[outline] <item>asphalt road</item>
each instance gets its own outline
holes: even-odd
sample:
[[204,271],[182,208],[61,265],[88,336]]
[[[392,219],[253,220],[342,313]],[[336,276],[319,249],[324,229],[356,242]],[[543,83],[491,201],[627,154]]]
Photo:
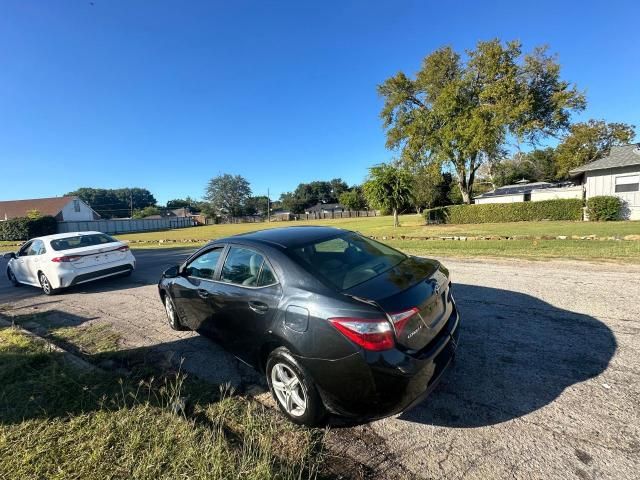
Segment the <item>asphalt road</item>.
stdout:
[[[430,397],[411,411],[389,418],[356,426],[333,427],[326,438],[333,453],[353,457],[368,467],[369,476],[380,478],[638,478],[640,463],[640,267],[617,264],[444,259],[450,269],[463,322],[457,360]],[[139,268],[130,278],[108,280],[79,286],[60,296],[45,297],[32,287],[12,288],[4,276],[0,281],[0,304],[11,304],[10,315],[27,315],[35,311],[48,311],[72,325],[95,322],[107,322],[123,335],[121,348],[148,355],[174,365],[184,358],[184,369],[215,383],[228,382],[265,400],[259,376],[223,351],[214,343],[190,332],[173,332],[167,327],[155,284],[162,270],[182,260],[189,250],[159,250],[135,250]]]
[[[137,261],[137,268],[132,276],[124,279],[116,279],[115,283],[119,285],[132,286],[143,284],[156,284],[161,276],[162,272],[171,266],[182,262],[189,255],[196,249],[184,248],[177,248],[175,249],[151,249],[133,250],[135,256]],[[7,267],[7,260],[0,257],[0,273],[3,277],[0,281],[0,304],[9,301],[13,301],[17,298],[26,298],[38,294],[38,290],[30,287],[22,288],[14,288],[7,280],[5,274]],[[97,283],[92,283],[81,285],[71,290],[72,292],[91,291],[97,285],[106,283],[104,281]],[[105,280],[109,284],[114,283],[115,280]]]

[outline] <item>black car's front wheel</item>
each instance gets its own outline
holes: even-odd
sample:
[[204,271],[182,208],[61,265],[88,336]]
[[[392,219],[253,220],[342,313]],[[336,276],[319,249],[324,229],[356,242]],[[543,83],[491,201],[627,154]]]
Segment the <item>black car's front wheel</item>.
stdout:
[[281,347],[273,351],[269,356],[266,366],[266,378],[272,394],[282,412],[293,422],[309,426],[318,425],[325,415],[326,411],[312,378],[294,358],[286,348]]
[[184,331],[189,329],[183,326],[180,319],[174,303],[169,294],[165,294],[164,299],[165,311],[168,319],[169,325],[173,330],[180,331]]

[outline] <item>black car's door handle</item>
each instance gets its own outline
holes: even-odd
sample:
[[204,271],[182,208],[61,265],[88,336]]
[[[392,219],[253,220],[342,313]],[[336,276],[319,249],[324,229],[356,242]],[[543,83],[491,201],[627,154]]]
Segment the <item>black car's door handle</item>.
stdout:
[[252,301],[248,302],[250,308],[255,312],[261,314],[263,314],[267,312],[269,307],[265,303],[259,302]]
[[202,289],[198,289],[197,292],[200,297],[204,299],[204,298],[208,298],[210,295],[210,293],[206,290]]

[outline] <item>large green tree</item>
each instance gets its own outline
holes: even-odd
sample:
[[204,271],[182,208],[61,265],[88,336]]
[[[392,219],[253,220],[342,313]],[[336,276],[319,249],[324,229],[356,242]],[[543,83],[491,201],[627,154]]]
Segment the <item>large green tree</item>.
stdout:
[[599,159],[609,154],[612,146],[629,144],[635,136],[635,126],[623,123],[608,123],[602,120],[592,120],[572,125],[568,134],[557,147],[556,154],[557,178],[567,178],[570,170]]
[[294,213],[302,213],[307,208],[315,205],[319,203],[337,203],[340,195],[349,189],[347,184],[341,178],[336,178],[329,181],[313,181],[309,183],[300,183],[293,192],[287,192],[282,194],[280,199],[284,207]]
[[487,174],[492,185],[495,188],[514,183],[523,179],[533,182],[543,181],[548,182],[553,182],[556,178],[556,172],[555,149],[548,147],[544,149],[536,149],[530,152],[522,153],[517,153],[510,158],[501,160],[488,165]]
[[424,208],[432,208],[447,205],[451,203],[449,196],[452,183],[452,176],[449,172],[442,173],[440,164],[436,163],[417,166],[413,173],[412,197],[414,206],[418,214]]
[[372,207],[392,212],[394,227],[399,226],[398,213],[412,203],[412,194],[413,178],[411,174],[408,170],[388,164],[375,165],[369,169],[369,175],[363,186],[363,191],[368,202]]
[[437,162],[455,169],[458,185],[465,203],[471,203],[476,172],[481,165],[504,157],[508,140],[513,139],[534,144],[546,135],[556,135],[568,127],[571,113],[585,108],[585,96],[571,84],[561,79],[559,62],[541,46],[524,55],[520,43],[516,41],[504,43],[497,39],[479,42],[474,50],[467,51],[465,58],[450,47],[440,48],[425,58],[414,80],[401,72],[388,79],[377,88],[385,102],[381,114],[387,137],[386,147],[402,151],[402,161],[411,165]]
[[338,199],[340,204],[345,207],[349,210],[357,211],[364,210],[367,206],[367,202],[363,190],[361,186],[354,186],[349,190],[341,193]]
[[258,214],[262,215],[267,216],[267,209],[269,204],[269,209],[271,203],[266,195],[262,195],[260,196],[252,196],[248,198],[245,203],[244,212],[245,215],[256,215]]
[[212,211],[216,214],[227,218],[235,216],[241,216],[244,212],[244,208],[248,199],[251,195],[251,190],[249,182],[243,177],[239,175],[223,174],[212,178],[208,183],[205,194],[205,198],[209,203]]

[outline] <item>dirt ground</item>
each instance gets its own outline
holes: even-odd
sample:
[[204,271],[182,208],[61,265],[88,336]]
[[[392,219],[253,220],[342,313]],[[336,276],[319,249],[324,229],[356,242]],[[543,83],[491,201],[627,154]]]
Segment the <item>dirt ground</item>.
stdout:
[[[575,262],[533,262],[518,260],[476,260],[442,259],[450,269],[463,322],[457,359],[432,395],[413,410],[385,419],[356,426],[333,426],[326,439],[333,454],[352,457],[362,464],[361,475],[370,478],[608,478],[615,479],[638,478],[640,459],[640,266]],[[97,323],[111,325],[121,336],[120,347],[175,366],[183,358],[185,370],[214,383],[227,383],[265,399],[263,384],[257,374],[212,342],[190,332],[174,332],[167,326],[155,284],[161,271],[185,257],[187,250],[136,250],[139,268],[132,277],[85,284],[58,296],[46,297],[33,287],[12,288],[4,276],[0,281],[0,304],[7,315],[25,318],[35,313],[47,312],[70,325]],[[3,273],[7,266],[2,260],[0,268]]]

